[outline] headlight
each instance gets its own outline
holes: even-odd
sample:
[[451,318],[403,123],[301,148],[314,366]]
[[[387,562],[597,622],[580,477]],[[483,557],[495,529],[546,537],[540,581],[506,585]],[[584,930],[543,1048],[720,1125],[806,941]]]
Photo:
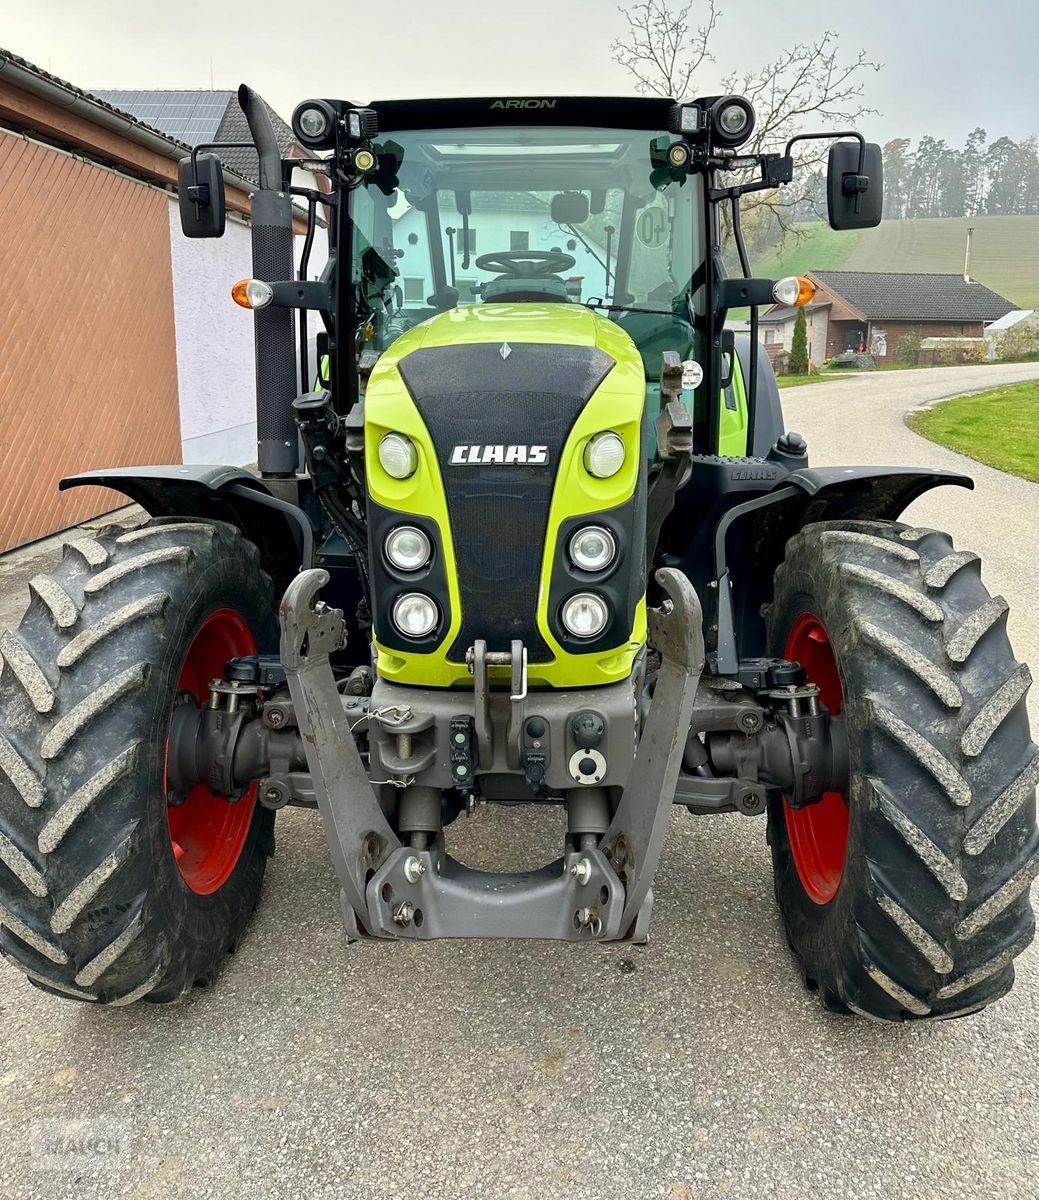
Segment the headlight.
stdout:
[[612,561],[616,552],[616,542],[611,532],[603,527],[589,526],[575,532],[569,542],[569,555],[574,565],[583,571],[594,572],[604,570]]
[[587,444],[584,454],[585,466],[589,473],[598,478],[609,478],[616,474],[624,464],[625,456],[625,449],[623,441],[616,433],[609,431],[593,436]]
[[438,611],[433,599],[421,593],[406,593],[398,598],[393,607],[392,614],[393,622],[403,635],[413,638],[422,638],[432,632],[438,621]]
[[387,474],[396,479],[405,479],[413,474],[417,465],[417,453],[412,440],[403,434],[389,433],[384,436],[379,444],[378,455],[380,463]]
[[401,526],[392,530],[386,538],[385,547],[386,556],[392,565],[402,571],[415,571],[426,565],[429,561],[431,554],[431,543],[425,532],[419,528],[412,526]]
[[747,141],[753,132],[755,125],[755,116],[754,109],[746,98],[739,96],[726,96],[718,99],[712,107],[712,116],[714,139],[717,144],[728,147],[736,147]]
[[327,114],[316,107],[302,109],[298,117],[299,129],[310,139],[321,139],[328,132],[329,122]]
[[336,116],[335,110],[327,101],[316,99],[306,101],[296,107],[292,117],[292,129],[301,144],[311,149],[329,149],[334,143],[334,127]]
[[567,600],[562,607],[561,618],[563,625],[572,636],[580,638],[593,638],[605,629],[609,615],[606,603],[601,597],[593,593],[578,593]]

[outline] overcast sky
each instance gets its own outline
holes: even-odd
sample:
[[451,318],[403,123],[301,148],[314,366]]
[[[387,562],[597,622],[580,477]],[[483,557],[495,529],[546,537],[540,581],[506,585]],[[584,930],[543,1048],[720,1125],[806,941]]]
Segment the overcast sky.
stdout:
[[[0,0],[0,45],[85,88],[198,88],[235,86],[245,79],[287,118],[298,100],[318,94],[359,100],[447,95],[623,94],[631,91],[630,79],[610,58],[609,45],[624,24],[613,0],[385,0],[378,2],[287,3],[283,0],[176,0]],[[975,125],[1017,138],[1039,130],[1039,1],[1031,0],[865,0],[842,4],[827,0],[719,0],[723,13],[713,45],[718,64],[705,70],[699,90],[708,93],[729,70],[766,63],[784,45],[833,28],[849,56],[862,48],[884,66],[866,79],[867,101],[881,113],[859,123],[871,140],[931,133],[959,144]]]

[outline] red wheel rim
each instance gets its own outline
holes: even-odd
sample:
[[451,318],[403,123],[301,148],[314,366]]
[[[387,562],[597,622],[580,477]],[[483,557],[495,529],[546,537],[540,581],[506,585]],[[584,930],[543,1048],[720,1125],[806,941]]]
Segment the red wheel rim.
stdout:
[[[816,904],[823,905],[832,900],[840,886],[846,855],[849,824],[849,810],[846,798],[842,792],[832,791],[826,793],[820,802],[795,810],[784,799],[784,811],[791,854],[800,881],[806,893]],[[786,641],[785,657],[802,665],[809,681],[819,687],[821,701],[831,715],[838,715],[842,709],[843,691],[836,661],[828,634],[821,620],[814,613],[804,612],[796,618]]]
[[[240,857],[249,831],[257,797],[257,785],[253,784],[237,802],[231,802],[200,783],[192,789],[182,804],[167,806],[167,816],[173,852],[180,873],[192,891],[205,896],[217,891],[231,875]],[[177,685],[178,692],[189,692],[200,705],[208,701],[210,680],[223,677],[227,659],[257,653],[256,642],[244,618],[233,609],[220,609],[208,615],[195,635],[185,657]]]

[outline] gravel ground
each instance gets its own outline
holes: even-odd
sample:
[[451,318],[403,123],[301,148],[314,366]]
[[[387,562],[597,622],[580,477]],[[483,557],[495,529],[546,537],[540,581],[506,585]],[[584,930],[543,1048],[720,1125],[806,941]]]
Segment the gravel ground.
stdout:
[[[310,813],[288,812],[279,821],[279,844],[256,920],[216,986],[175,1007],[95,1010],[43,996],[6,965],[0,968],[0,1197],[146,1197],[545,1198],[846,1197],[1033,1199],[1039,1194],[1037,1141],[1039,953],[1027,951],[1012,995],[979,1017],[930,1026],[895,1027],[831,1016],[802,987],[774,910],[762,822],[729,816],[706,820],[676,812],[658,880],[652,943],[637,949],[476,942],[346,947],[340,934],[334,880],[318,821]],[[974,496],[948,488],[914,504],[910,520],[941,525],[984,556],[989,586],[1009,598],[1018,656],[1039,663],[1036,625],[1039,488],[959,458],[905,431],[904,410],[958,392],[1039,375],[1036,367],[1007,366],[865,376],[785,394],[788,424],[808,436],[815,462],[915,462],[968,469],[978,482]],[[457,822],[457,848],[474,865],[495,866],[494,842],[525,843],[524,857],[553,856],[563,826],[557,814],[512,809]],[[29,1153],[58,1149],[50,1134],[111,1134],[110,1153],[94,1158],[76,1141],[75,1172],[47,1166]],[[17,618],[27,555],[0,563],[0,624]],[[30,567],[38,572],[53,550],[44,546]]]

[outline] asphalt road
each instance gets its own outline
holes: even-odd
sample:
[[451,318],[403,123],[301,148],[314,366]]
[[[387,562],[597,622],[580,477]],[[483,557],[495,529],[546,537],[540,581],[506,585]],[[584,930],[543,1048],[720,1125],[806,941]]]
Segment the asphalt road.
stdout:
[[[496,942],[346,947],[341,937],[333,876],[316,816],[293,811],[283,815],[261,910],[217,985],[176,1007],[94,1010],[42,996],[5,964],[0,971],[0,1197],[280,1197],[617,1200],[820,1196],[1032,1200],[1039,1195],[1039,952],[1026,952],[1013,994],[981,1016],[932,1026],[891,1026],[829,1015],[801,985],[774,911],[762,820],[675,816],[658,879],[652,942],[639,950]],[[905,409],[943,396],[1039,374],[1039,368],[1008,366],[878,375],[785,393],[789,425],[806,433],[816,463],[875,462],[969,465],[903,429]],[[1039,487],[970,464],[979,487],[973,495],[948,488],[915,504],[910,519],[943,526],[984,556],[987,583],[1009,599],[1018,654],[1039,664],[1036,629]],[[493,848],[500,839],[527,863],[553,857],[563,824],[557,815],[524,810],[482,812],[451,827],[459,854],[476,865],[508,865]],[[45,1167],[30,1157],[31,1143],[79,1119],[117,1136],[98,1170],[78,1142],[76,1173]]]

